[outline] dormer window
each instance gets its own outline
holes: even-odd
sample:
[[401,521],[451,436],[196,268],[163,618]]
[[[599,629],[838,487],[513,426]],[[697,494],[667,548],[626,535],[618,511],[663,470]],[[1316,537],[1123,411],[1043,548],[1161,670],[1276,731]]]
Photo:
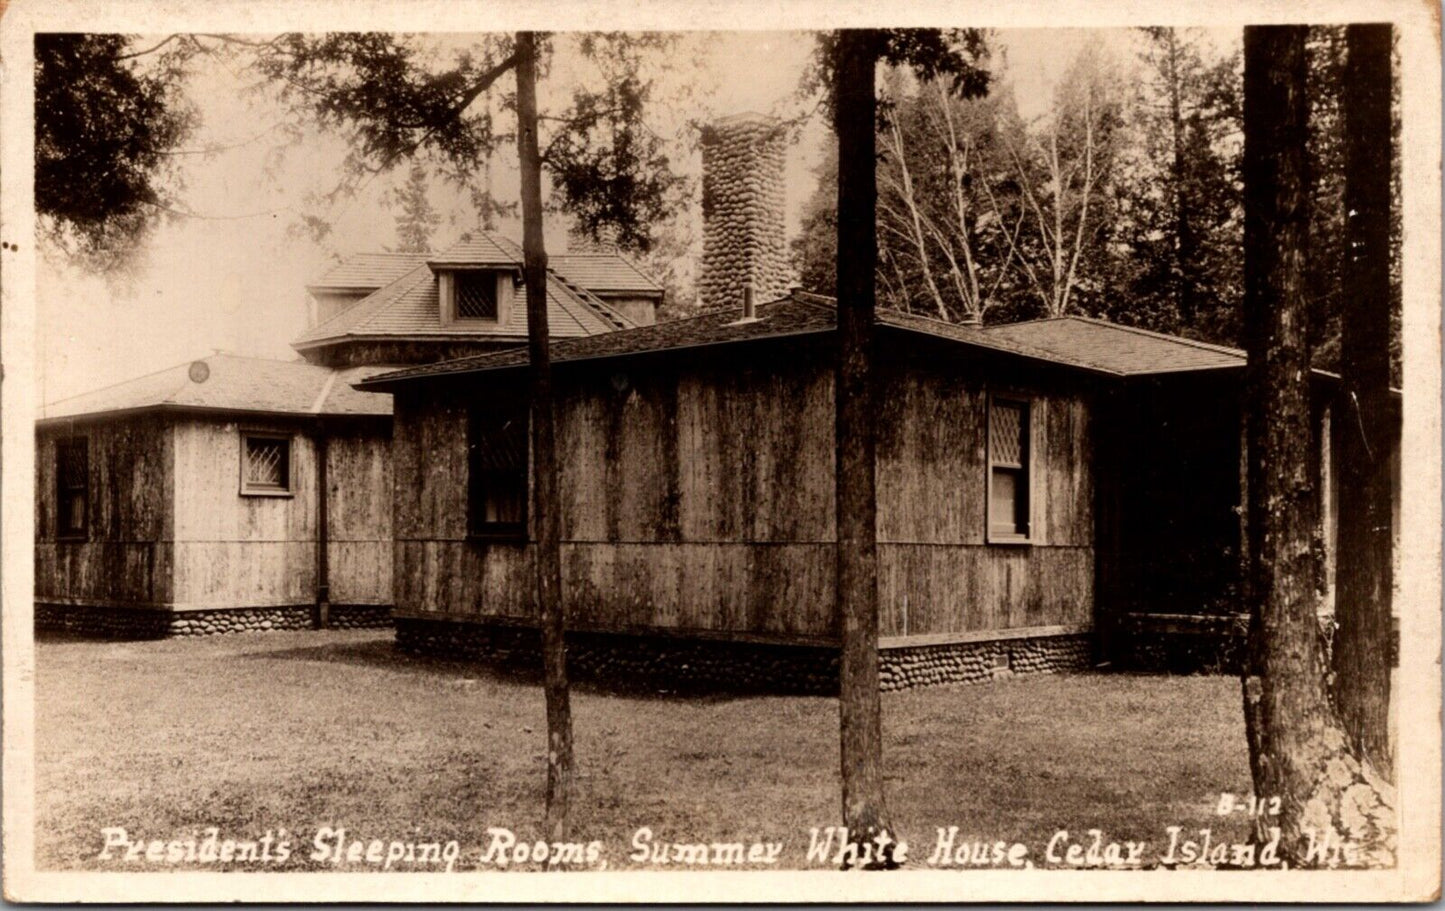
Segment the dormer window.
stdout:
[[498,316],[497,299],[497,274],[492,272],[457,272],[455,280],[455,307],[457,319],[475,319],[496,320]]
[[493,324],[505,322],[512,295],[513,278],[510,271],[495,269],[449,269],[438,273],[438,287],[443,323],[482,323]]

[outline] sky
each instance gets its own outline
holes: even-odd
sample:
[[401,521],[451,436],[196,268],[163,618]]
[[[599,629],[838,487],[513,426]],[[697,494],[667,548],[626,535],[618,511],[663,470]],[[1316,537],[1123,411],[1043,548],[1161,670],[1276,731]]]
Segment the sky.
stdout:
[[[188,148],[229,147],[216,155],[185,155],[183,203],[199,216],[164,225],[152,236],[133,275],[108,279],[88,276],[50,258],[40,257],[37,276],[38,390],[43,401],[53,401],[220,351],[260,357],[295,358],[288,341],[308,327],[307,281],[320,275],[338,255],[382,249],[394,243],[394,211],[385,206],[386,193],[405,176],[405,168],[370,183],[357,195],[326,210],[334,231],[320,244],[293,230],[309,196],[333,188],[345,148],[338,138],[314,133],[283,146],[275,99],[245,91],[252,79],[243,71],[212,64],[197,72],[188,88],[202,121]],[[813,100],[802,98],[797,90],[813,49],[813,35],[802,32],[714,32],[686,34],[661,77],[653,109],[662,134],[683,137],[694,123],[748,110],[787,116],[815,111],[787,156],[787,230],[795,234],[828,129]],[[1092,33],[1124,59],[1131,53],[1122,30],[1000,30],[994,48],[1026,118],[1041,115],[1065,66]],[[437,181],[432,191],[432,203],[448,217],[433,240],[442,246],[473,225],[476,218],[460,191]],[[561,55],[541,90],[543,108],[575,75]],[[499,162],[493,190],[500,199],[515,195],[515,170]],[[565,224],[552,218],[547,236],[551,250],[565,246]],[[701,163],[695,150],[685,149],[677,169],[695,177]],[[681,215],[694,232],[700,231],[695,183],[692,210]]]

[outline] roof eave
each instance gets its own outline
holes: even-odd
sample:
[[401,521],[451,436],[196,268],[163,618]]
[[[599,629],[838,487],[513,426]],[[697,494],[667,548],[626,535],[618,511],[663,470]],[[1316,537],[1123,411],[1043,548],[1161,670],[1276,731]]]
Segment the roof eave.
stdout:
[[316,340],[292,342],[291,347],[299,352],[343,343],[388,341],[403,342],[448,341],[501,341],[525,344],[527,340],[526,333],[502,333],[481,335],[474,333],[448,333],[439,332],[426,334],[347,334]]
[[[738,344],[833,334],[834,328],[805,330],[706,342],[575,357],[557,358],[551,362],[555,366],[611,360],[622,360],[634,357],[722,347]],[[454,369],[406,375],[381,374],[352,385],[363,391],[381,391],[391,386],[414,381],[525,369],[529,363],[524,361],[515,363],[459,367]]]
[[50,427],[78,421],[94,421],[126,418],[149,414],[161,414],[181,416],[208,416],[222,418],[270,419],[343,418],[366,418],[389,419],[392,415],[388,412],[299,411],[194,405],[174,403],[154,403],[146,405],[37,418],[35,424],[37,429]]

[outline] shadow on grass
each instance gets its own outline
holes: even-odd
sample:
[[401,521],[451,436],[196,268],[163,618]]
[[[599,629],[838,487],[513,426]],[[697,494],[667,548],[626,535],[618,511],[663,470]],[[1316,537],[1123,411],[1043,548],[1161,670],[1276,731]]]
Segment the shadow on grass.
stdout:
[[[371,641],[340,643],[271,650],[252,651],[240,656],[248,660],[320,662],[425,674],[454,682],[469,679],[510,687],[536,687],[542,684],[541,668],[532,661],[488,659],[416,654],[401,650],[389,638]],[[568,669],[572,672],[571,691],[575,693],[652,701],[702,701],[711,703],[790,695],[817,695],[769,692],[698,681],[660,680],[653,678],[605,678]]]

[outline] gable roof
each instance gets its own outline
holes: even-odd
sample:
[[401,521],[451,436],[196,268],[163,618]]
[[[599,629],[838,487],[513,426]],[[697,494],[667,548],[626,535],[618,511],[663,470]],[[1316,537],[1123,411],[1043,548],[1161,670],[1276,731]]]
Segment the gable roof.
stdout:
[[[42,406],[39,424],[90,415],[145,410],[195,410],[296,415],[391,415],[391,399],[357,392],[353,384],[389,369],[381,365],[336,369],[298,362],[217,354]],[[197,362],[205,364],[209,375],[200,383],[189,378],[192,365]]]
[[[832,299],[795,291],[788,297],[758,306],[758,319],[743,322],[737,309],[711,310],[690,318],[600,336],[559,340],[552,345],[550,354],[555,364],[778,338],[829,334],[836,329],[836,306]],[[880,327],[935,337],[1042,362],[1060,364],[1092,373],[1119,375],[1109,368],[1007,338],[993,335],[986,330],[880,308],[876,315]],[[403,369],[375,376],[359,384],[362,389],[381,390],[399,381],[425,377],[508,369],[523,366],[529,361],[526,349],[511,349]]]
[[392,282],[426,260],[423,254],[397,253],[364,253],[350,256],[333,266],[319,278],[307,285],[308,289],[313,291],[340,290],[375,290]]
[[1086,317],[1068,316],[992,326],[982,330],[991,336],[1027,345],[1061,359],[1090,364],[1108,372],[1124,376],[1136,376],[1245,366],[1246,354],[1243,350]]

